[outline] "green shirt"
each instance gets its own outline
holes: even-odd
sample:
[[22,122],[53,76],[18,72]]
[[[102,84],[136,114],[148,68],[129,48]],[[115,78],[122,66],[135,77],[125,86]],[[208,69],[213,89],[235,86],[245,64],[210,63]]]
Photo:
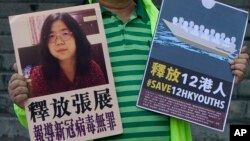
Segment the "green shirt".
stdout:
[[169,141],[170,136],[169,127],[169,117],[165,116],[152,112],[136,107],[136,104],[146,64],[152,38],[150,22],[145,10],[142,5],[141,1],[137,1],[136,11],[132,14],[127,23],[123,23],[115,14],[109,12],[102,7],[102,13],[104,24],[105,31],[107,39],[111,62],[115,83],[118,99],[122,120],[124,130],[123,134],[111,137],[105,138],[102,140],[132,140],[139,141],[137,140],[150,141]]

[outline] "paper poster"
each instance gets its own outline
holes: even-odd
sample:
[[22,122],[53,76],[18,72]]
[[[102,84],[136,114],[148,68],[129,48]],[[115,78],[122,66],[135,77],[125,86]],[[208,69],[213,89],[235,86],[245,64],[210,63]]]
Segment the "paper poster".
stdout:
[[43,141],[61,141],[90,140],[120,134],[123,132],[121,120],[110,61],[100,8],[98,4],[87,5],[64,8],[26,14],[11,16],[9,19],[15,53],[19,74],[24,76],[29,84],[30,97],[25,104],[26,114],[30,136],[30,140]]
[[152,42],[150,54],[148,61],[137,104],[139,107],[163,114],[181,119],[220,131],[224,130],[234,84],[234,76],[230,67],[229,61],[235,58],[239,53],[243,44],[248,18],[248,13],[242,10],[211,0],[163,0],[161,9],[156,29],[155,35]]

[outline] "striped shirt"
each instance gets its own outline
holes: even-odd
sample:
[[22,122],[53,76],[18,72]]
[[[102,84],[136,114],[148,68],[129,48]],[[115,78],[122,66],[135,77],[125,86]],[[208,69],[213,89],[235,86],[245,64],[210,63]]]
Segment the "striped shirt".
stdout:
[[145,10],[142,5],[141,0],[138,0],[137,3],[136,10],[131,16],[127,23],[124,23],[115,15],[102,8],[102,12],[104,24],[108,45],[110,57],[115,83],[118,99],[122,120],[124,130],[123,134],[111,137],[104,138],[99,140],[111,140],[148,141],[170,141],[169,117],[165,116],[149,111],[136,107],[136,102],[138,97],[139,91],[141,84],[149,51],[149,48],[152,37],[150,26],[150,22]]

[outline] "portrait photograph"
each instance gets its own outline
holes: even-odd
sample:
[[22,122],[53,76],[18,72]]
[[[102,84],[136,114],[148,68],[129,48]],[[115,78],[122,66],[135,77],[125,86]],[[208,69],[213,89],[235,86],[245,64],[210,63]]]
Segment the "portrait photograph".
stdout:
[[[56,93],[73,90],[89,87],[101,85],[109,83],[105,61],[103,50],[103,45],[101,41],[96,40],[100,35],[95,9],[85,9],[87,10],[65,11],[53,11],[44,13],[40,13],[36,15],[25,16],[25,18],[19,19],[13,16],[13,20],[18,20],[26,24],[19,24],[18,30],[19,29],[25,30],[22,32],[18,32],[16,36],[18,36],[17,40],[14,39],[14,44],[17,45],[16,53],[19,72],[26,78],[29,83],[32,97],[41,96]],[[22,40],[20,37],[26,38]],[[22,36],[18,35],[22,33]]]

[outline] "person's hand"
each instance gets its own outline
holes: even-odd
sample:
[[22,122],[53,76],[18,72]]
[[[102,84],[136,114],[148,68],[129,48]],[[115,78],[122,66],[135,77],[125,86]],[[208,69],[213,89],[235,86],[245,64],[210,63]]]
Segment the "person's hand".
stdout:
[[13,66],[13,68],[15,71],[15,73],[14,73],[9,81],[8,87],[8,91],[10,98],[12,101],[13,102],[20,107],[24,109],[24,104],[25,100],[27,100],[29,95],[29,91],[27,83],[24,77],[23,76],[18,74],[17,71],[17,67],[16,62]]
[[240,83],[245,77],[247,74],[248,63],[249,59],[249,55],[247,53],[247,48],[248,47],[244,46],[241,51],[241,52],[234,60],[230,61],[232,72],[236,77],[235,81],[236,83]]

